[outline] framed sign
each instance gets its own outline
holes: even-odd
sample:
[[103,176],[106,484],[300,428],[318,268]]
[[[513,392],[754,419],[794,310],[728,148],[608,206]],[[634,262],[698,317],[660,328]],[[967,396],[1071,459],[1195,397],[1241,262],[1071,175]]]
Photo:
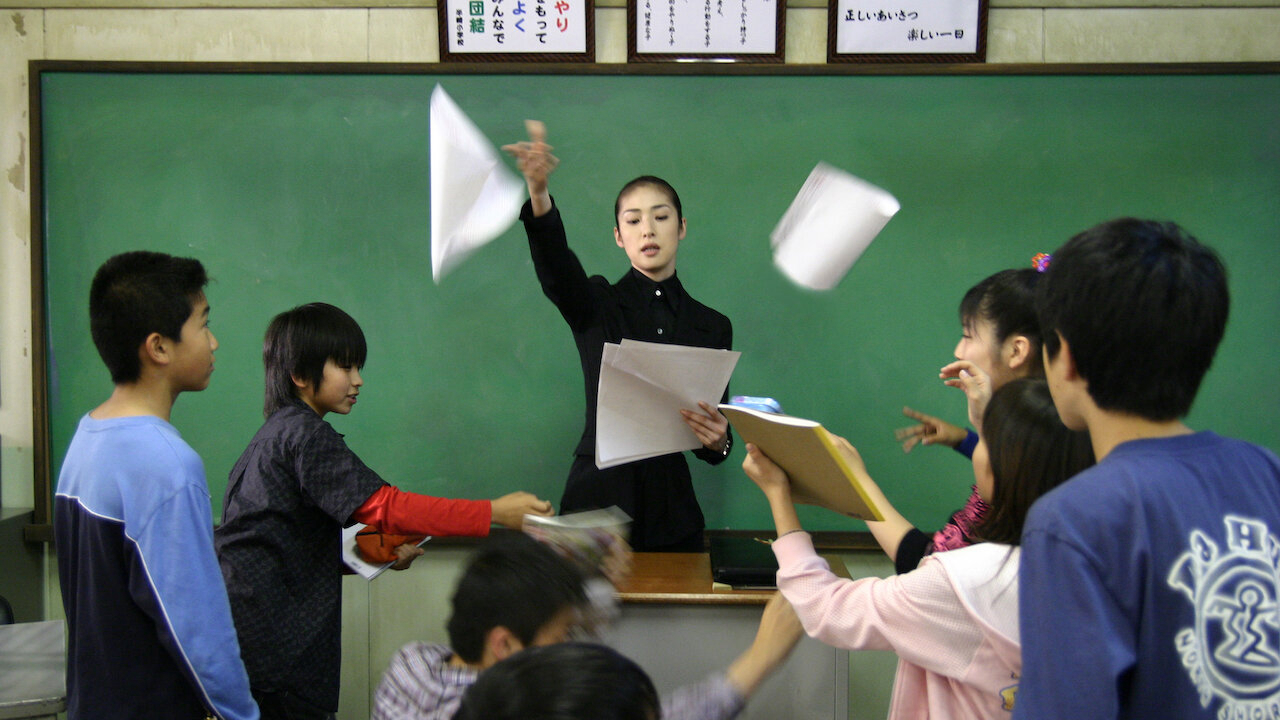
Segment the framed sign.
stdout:
[[783,63],[785,28],[785,0],[627,0],[628,24],[628,62],[727,61]]
[[828,62],[940,62],[949,63],[985,61],[985,41],[988,7],[987,0],[830,0],[828,16]]
[[480,62],[509,61],[595,62],[593,0],[440,0],[437,4],[441,62],[474,61]]

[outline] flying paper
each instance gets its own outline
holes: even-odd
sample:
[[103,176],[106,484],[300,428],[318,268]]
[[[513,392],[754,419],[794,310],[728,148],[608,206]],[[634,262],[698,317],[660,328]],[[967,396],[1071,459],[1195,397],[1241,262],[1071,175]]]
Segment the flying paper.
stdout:
[[888,192],[826,163],[819,163],[810,174],[799,192],[771,235],[775,264],[783,274],[798,284],[814,290],[829,290],[837,285],[871,242],[900,208],[899,202]]
[[503,164],[497,150],[453,101],[440,85],[436,85],[431,97],[430,112],[430,150],[431,238],[433,279],[437,283],[473,252],[503,233],[517,220],[525,192],[525,184]]

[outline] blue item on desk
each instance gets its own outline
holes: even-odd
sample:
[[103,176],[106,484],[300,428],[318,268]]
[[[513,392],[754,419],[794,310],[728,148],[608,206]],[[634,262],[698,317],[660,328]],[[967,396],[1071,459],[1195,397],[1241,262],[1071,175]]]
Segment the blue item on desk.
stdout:
[[768,413],[777,414],[784,414],[779,402],[774,399],[767,397],[744,396],[740,395],[731,397],[729,404]]

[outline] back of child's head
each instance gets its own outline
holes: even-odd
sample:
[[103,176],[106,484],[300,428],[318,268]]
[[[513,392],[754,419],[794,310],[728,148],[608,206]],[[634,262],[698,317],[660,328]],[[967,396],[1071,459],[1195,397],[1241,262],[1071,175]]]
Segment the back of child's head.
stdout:
[[1052,254],[1052,261],[1037,291],[1037,306],[1049,358],[1056,358],[1060,349],[1059,335],[1069,346],[1078,373],[1087,383],[1088,393],[1099,408],[1158,421],[1174,420],[1187,414],[1224,333],[1230,304],[1225,267],[1216,254],[1174,223],[1125,218],[1103,223],[1074,237]]
[[1035,290],[1041,273],[1037,269],[1029,268],[1003,270],[985,278],[967,291],[958,307],[961,325],[967,328],[979,319],[988,321],[993,327],[997,343],[1003,343],[1007,338],[1020,335],[1026,337],[1031,343],[1027,367],[1031,376],[1043,375],[1041,351],[1042,340],[1039,320],[1036,313]]
[[982,434],[994,481],[990,510],[975,533],[984,540],[1018,546],[1026,514],[1037,499],[1096,462],[1088,432],[1070,430],[1061,422],[1047,384],[1043,379],[1023,378],[1008,382],[994,393],[983,416]]
[[522,533],[503,533],[492,536],[471,558],[455,590],[452,600],[452,613],[446,625],[452,650],[467,663],[478,663],[482,659],[486,638],[492,628],[505,627],[526,647],[531,645],[539,630],[565,609],[582,608],[587,600],[583,586],[584,578],[572,564],[546,545]]
[[208,280],[204,267],[198,260],[147,251],[134,251],[116,255],[106,261],[95,274],[90,289],[90,325],[93,341],[115,384],[136,382],[141,376],[140,346],[150,334],[155,333],[180,342],[182,329]]
[[617,223],[619,215],[622,210],[622,200],[629,192],[638,187],[652,187],[667,195],[676,213],[677,223],[683,220],[681,202],[677,192],[668,182],[655,176],[645,175],[636,178],[626,183],[619,192],[615,201],[614,222]]
[[264,414],[268,416],[298,398],[294,377],[318,390],[323,379],[325,363],[330,360],[342,366],[364,367],[367,354],[365,337],[360,327],[352,317],[337,307],[324,303],[309,303],[281,313],[271,320],[264,338],[263,359],[265,371],[265,393]]
[[463,697],[454,720],[659,720],[661,713],[660,700],[651,679],[637,664],[610,648],[595,644],[571,642],[530,649],[515,654],[483,672]]

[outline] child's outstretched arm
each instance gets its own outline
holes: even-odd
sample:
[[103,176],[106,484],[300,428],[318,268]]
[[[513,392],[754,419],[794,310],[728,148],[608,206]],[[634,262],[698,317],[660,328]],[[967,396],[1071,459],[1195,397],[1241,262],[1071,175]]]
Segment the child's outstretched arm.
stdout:
[[987,405],[993,393],[991,378],[982,370],[972,363],[963,360],[950,363],[941,369],[940,376],[946,385],[960,389],[965,392],[968,402],[969,420],[976,431],[981,435],[981,421]]
[[760,684],[783,663],[804,633],[804,629],[791,605],[780,592],[776,592],[766,604],[757,633],[751,646],[745,651],[728,667],[726,674],[729,681],[744,698],[749,698]]
[[781,537],[786,534],[803,530],[799,521],[791,496],[790,480],[784,471],[764,454],[753,443],[747,443],[747,456],[743,463],[743,470],[763,492],[770,505],[775,524],[777,536]]
[[930,415],[925,414],[905,406],[902,411],[903,415],[918,421],[917,425],[895,430],[895,437],[901,444],[904,453],[908,453],[917,445],[945,445],[955,449],[967,436],[967,430]]
[[502,149],[516,159],[518,168],[525,178],[530,196],[532,214],[537,218],[549,212],[552,206],[548,186],[548,177],[559,164],[559,160],[551,153],[552,147],[546,143],[546,128],[542,122],[534,120],[525,120],[529,140],[506,145]]
[[868,529],[891,560],[896,560],[898,549],[903,537],[915,527],[895,509],[866,470],[865,464],[855,447],[843,437],[831,435],[832,440],[847,465],[859,480],[875,506],[880,508],[885,518],[883,521],[867,521]]
[[491,501],[493,522],[517,530],[522,529],[524,516],[528,514],[540,516],[549,516],[553,514],[553,509],[549,501],[543,500],[528,492],[518,491],[502,496]]

